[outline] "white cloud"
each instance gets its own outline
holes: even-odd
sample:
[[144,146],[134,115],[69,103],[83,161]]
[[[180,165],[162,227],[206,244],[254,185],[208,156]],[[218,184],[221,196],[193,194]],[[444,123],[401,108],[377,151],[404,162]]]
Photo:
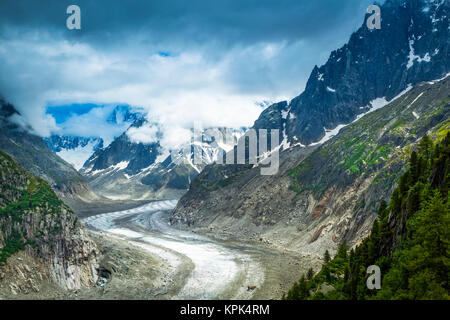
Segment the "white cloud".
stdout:
[[164,134],[161,143],[163,150],[169,151],[171,150],[175,150],[181,147],[183,144],[191,141],[192,134],[191,130],[180,127],[172,127],[164,130]]
[[107,122],[107,118],[111,113],[115,105],[110,105],[103,107],[97,107],[84,114],[78,115],[74,114],[56,128],[52,129],[52,133],[63,135],[69,135],[89,137],[102,137],[105,146],[112,142],[114,138],[122,134],[131,124],[127,122],[124,122],[116,124]]
[[[136,55],[132,53],[99,52],[85,44],[71,43],[64,40],[48,39],[44,43],[41,38],[26,36],[20,40],[1,41],[0,60],[4,61],[6,72],[12,75],[9,79],[2,77],[0,82],[8,100],[15,104],[36,131],[45,137],[52,132],[61,132],[86,136],[95,136],[104,131],[108,141],[126,128],[112,128],[103,122],[106,110],[97,108],[84,115],[74,116],[67,121],[62,128],[57,128],[53,119],[45,113],[45,106],[68,103],[124,103],[144,107],[149,113],[150,121],[158,118],[165,133],[164,140],[169,149],[184,137],[175,137],[175,133],[184,134],[192,127],[194,121],[201,121],[204,126],[223,126],[235,128],[252,125],[262,109],[255,101],[274,100],[281,98],[255,93],[245,94],[238,92],[229,81],[227,73],[232,57],[226,56],[220,60],[211,59],[198,52],[187,52],[171,57],[162,57],[158,54]],[[145,127],[139,130],[133,130],[131,136],[141,141],[154,139],[154,130]],[[261,50],[274,53],[274,49],[268,49],[266,45]]]
[[138,143],[144,143],[146,144],[153,143],[158,141],[158,137],[159,129],[156,125],[149,124],[147,123],[140,127],[141,128],[131,127],[127,132],[127,134],[131,141]]

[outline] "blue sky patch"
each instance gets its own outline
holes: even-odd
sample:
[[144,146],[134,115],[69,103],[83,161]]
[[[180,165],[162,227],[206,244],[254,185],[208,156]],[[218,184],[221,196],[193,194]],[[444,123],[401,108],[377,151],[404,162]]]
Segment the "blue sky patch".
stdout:
[[84,104],[73,104],[58,106],[50,106],[46,108],[46,114],[53,116],[57,124],[64,123],[66,120],[74,115],[80,115],[85,114],[92,110],[93,108],[104,107],[104,105],[98,105],[90,103],[86,103]]

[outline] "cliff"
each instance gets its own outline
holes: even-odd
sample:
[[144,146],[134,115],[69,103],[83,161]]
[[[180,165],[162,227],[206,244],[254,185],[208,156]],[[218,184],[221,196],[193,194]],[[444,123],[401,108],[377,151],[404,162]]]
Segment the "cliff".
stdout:
[[[81,222],[71,210],[58,198],[49,185],[43,180],[25,171],[8,155],[0,150],[0,287],[10,286],[12,294],[31,290],[38,291],[40,286],[45,281],[52,283],[63,289],[76,289],[94,285],[97,280],[97,258],[98,252],[95,244],[88,236]],[[11,266],[8,262],[19,253],[29,262],[19,266]]]

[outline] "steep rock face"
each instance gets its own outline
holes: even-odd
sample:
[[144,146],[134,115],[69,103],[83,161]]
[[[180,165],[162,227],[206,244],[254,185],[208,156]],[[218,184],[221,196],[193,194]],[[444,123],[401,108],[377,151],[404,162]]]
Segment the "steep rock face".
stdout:
[[377,205],[381,199],[388,199],[394,187],[396,179],[401,173],[408,158],[418,139],[426,133],[432,135],[441,135],[450,129],[449,78],[439,81],[421,83],[383,108],[368,114],[344,129],[335,137],[321,146],[307,147],[291,147],[280,154],[281,167],[278,176],[263,177],[259,175],[259,168],[248,169],[243,166],[228,166],[224,169],[217,165],[208,166],[193,182],[189,191],[179,202],[173,214],[172,223],[181,226],[209,230],[215,235],[267,241],[274,245],[292,249],[304,254],[321,256],[325,248],[332,252],[344,238],[351,244],[357,244],[367,235],[376,216]]
[[150,169],[160,154],[160,146],[158,142],[152,143],[144,143],[132,141],[128,135],[128,131],[150,124],[145,118],[141,117],[132,123],[129,129],[117,138],[109,145],[102,149],[97,150],[86,162],[80,171],[84,176],[93,190],[99,194],[112,199],[143,199],[148,197],[153,190],[141,182],[144,176],[146,171]]
[[325,135],[325,128],[332,129],[341,124],[349,124],[360,114],[368,110],[372,105],[373,100],[384,97],[388,101],[410,86],[420,82],[440,78],[449,71],[449,30],[448,19],[450,6],[448,1],[412,0],[388,0],[381,8],[381,29],[369,30],[365,24],[351,36],[347,44],[332,53],[325,65],[313,69],[303,93],[291,101],[288,106],[279,103],[269,107],[271,111],[262,113],[257,122],[266,124],[267,115],[271,117],[270,124],[278,123],[280,132],[284,129],[290,143],[301,143],[305,145],[318,141]]
[[[105,148],[97,151],[91,157],[86,163],[82,172],[86,171],[86,167],[90,171],[104,170],[116,165],[122,163],[127,174],[134,174],[154,163],[159,153],[159,143],[152,143],[148,144],[132,142],[126,132],[125,132]],[[144,118],[140,118],[132,124],[130,128],[138,128],[147,122]]]
[[53,153],[46,145],[42,138],[32,133],[30,128],[27,127],[22,118],[14,106],[0,99],[0,149],[12,156],[26,170],[34,174],[48,182],[51,186],[60,196],[73,198],[78,196],[89,197],[95,197],[90,190],[83,178],[73,167]]
[[[80,221],[70,209],[56,195],[45,181],[25,171],[15,163],[11,157],[0,151],[0,267],[3,278],[7,278],[7,274],[14,271],[8,267],[8,258],[20,251],[25,251],[27,255],[34,259],[37,267],[42,267],[39,274],[64,289],[76,289],[96,285],[97,277],[97,258],[98,252],[95,244],[88,236]],[[11,289],[13,293],[20,289],[12,285]],[[32,289],[37,290],[39,285],[34,284]]]
[[[268,130],[275,129],[279,130],[279,142],[281,143],[286,135],[286,125],[288,121],[289,111],[289,106],[286,101],[282,101],[271,105],[264,110],[256,121],[254,122],[253,129],[257,130],[262,129]],[[270,145],[270,135],[268,135],[268,142]]]

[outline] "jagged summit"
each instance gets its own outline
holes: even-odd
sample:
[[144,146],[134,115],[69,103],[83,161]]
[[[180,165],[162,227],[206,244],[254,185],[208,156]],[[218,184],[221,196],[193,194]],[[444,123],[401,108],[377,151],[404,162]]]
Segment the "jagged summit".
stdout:
[[[145,117],[140,117],[131,125],[129,129],[116,139],[108,146],[95,152],[88,160],[80,171],[85,176],[93,190],[100,194],[113,199],[134,199],[180,197],[189,187],[190,183],[201,171],[205,165],[213,163],[217,158],[232,149],[243,132],[243,129],[233,131],[233,141],[227,143],[218,143],[213,139],[198,142],[188,142],[174,150],[167,150],[160,144],[163,134],[159,127],[158,123],[153,123]],[[133,130],[144,127],[144,125],[155,129],[155,142],[144,142],[133,139]],[[194,151],[202,155],[201,163],[194,163],[193,155]],[[209,128],[208,131],[224,135],[224,128]]]
[[347,44],[331,53],[327,62],[322,67],[315,66],[308,80],[304,92],[290,102],[287,106],[283,104],[274,104],[259,117],[257,123],[263,123],[269,114],[271,125],[280,124],[278,128],[281,132],[285,129],[288,141],[292,144],[299,143],[306,145],[316,142],[325,136],[326,130],[330,130],[342,124],[347,124],[355,120],[357,116],[372,109],[375,99],[384,99],[389,101],[410,86],[420,82],[441,78],[448,72],[448,60],[449,34],[448,23],[449,1],[428,1],[422,0],[402,1],[387,1],[381,8],[381,30],[369,30],[365,24],[352,34]]
[[[73,165],[76,170],[81,169],[87,160],[98,150],[104,148],[105,145],[111,142],[103,140],[101,131],[97,135],[91,136],[78,135],[61,133],[56,132],[49,137],[44,138],[46,145],[55,153],[66,161]],[[130,105],[117,105],[106,117],[105,122],[114,127],[115,126],[122,128],[132,124],[140,118],[142,118],[144,113],[142,109],[129,106]],[[61,127],[65,127],[63,123]]]

